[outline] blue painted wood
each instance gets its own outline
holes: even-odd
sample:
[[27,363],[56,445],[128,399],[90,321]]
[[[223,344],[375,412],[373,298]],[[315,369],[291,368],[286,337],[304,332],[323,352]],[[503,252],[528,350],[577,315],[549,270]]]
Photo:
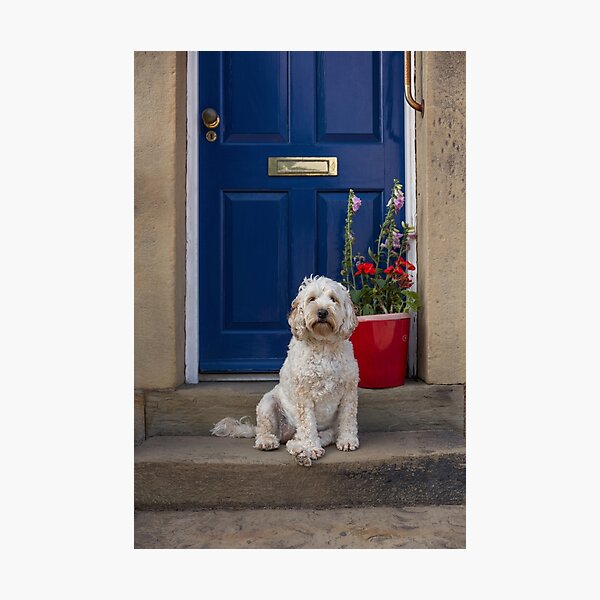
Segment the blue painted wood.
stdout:
[[346,142],[355,141],[377,142],[381,140],[381,52],[317,52],[317,104],[318,138],[319,142],[332,141]]
[[288,90],[289,76],[289,52],[228,52],[223,54],[223,125],[225,141],[229,143],[289,142],[288,112],[289,100]]
[[[288,197],[286,193],[274,192],[247,192],[243,193],[225,192],[223,196],[223,239],[228,241],[223,246],[223,279],[224,289],[223,300],[224,318],[223,331],[231,331],[260,328],[281,330],[286,328],[287,288],[289,258],[288,253]],[[262,294],[273,300],[269,302],[249,302],[247,290],[256,288],[259,279]]]
[[[200,371],[241,372],[278,370],[284,360],[290,335],[286,317],[301,280],[309,274],[323,274],[338,280],[348,188],[352,187],[364,202],[354,222],[358,250],[366,255],[366,246],[376,238],[394,178],[404,181],[403,102],[403,52],[199,52],[199,111],[213,106],[221,117],[217,142],[209,143],[204,136],[206,130],[201,124],[199,160],[200,183],[199,196],[199,303]],[[268,156],[338,156],[338,177],[268,177]]]

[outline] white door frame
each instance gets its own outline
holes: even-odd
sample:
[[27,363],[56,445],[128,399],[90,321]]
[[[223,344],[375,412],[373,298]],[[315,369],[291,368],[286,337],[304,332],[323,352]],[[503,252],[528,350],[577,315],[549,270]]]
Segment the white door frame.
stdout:
[[198,194],[199,187],[198,160],[199,141],[198,100],[198,51],[189,51],[187,55],[187,159],[186,182],[186,284],[185,307],[185,383],[198,383],[199,369],[199,338],[198,327],[199,323],[198,280],[198,255],[199,251],[198,220],[199,199]]
[[[416,172],[416,125],[415,120],[416,112],[404,100],[405,158],[405,219],[406,223],[415,227],[417,233]],[[408,377],[416,377],[417,371],[417,313],[411,316],[408,355]],[[417,275],[418,271],[417,250],[418,236],[415,236],[411,243],[407,252],[407,258],[416,268],[412,274],[413,282],[412,290],[417,291]],[[413,62],[411,72],[415,78],[416,70],[416,52],[410,56]],[[411,87],[415,89],[415,80]]]
[[[187,56],[187,160],[186,183],[186,285],[185,308],[185,382],[190,384],[199,383],[199,343],[198,266],[199,242],[198,227],[199,187],[198,158],[199,141],[198,68],[198,51],[188,51]],[[404,101],[405,145],[405,219],[408,224],[416,226],[416,172],[415,139],[415,112]],[[416,374],[417,348],[416,314],[411,320],[411,327],[408,360],[408,376],[413,378]],[[416,240],[414,240],[408,252],[408,260],[417,266],[417,257]],[[417,269],[413,273],[414,285],[412,289],[416,290],[417,282]],[[415,73],[414,66],[411,72]]]

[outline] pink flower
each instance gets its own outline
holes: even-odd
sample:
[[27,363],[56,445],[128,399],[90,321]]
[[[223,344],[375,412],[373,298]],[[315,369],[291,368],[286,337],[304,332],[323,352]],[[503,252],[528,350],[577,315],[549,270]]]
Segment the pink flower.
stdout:
[[403,192],[400,190],[396,190],[392,199],[388,202],[387,207],[389,207],[393,200],[395,214],[397,214],[404,205],[405,200]]
[[394,231],[393,234],[392,244],[393,248],[400,248],[401,243],[401,239],[404,235],[397,231]]
[[361,199],[359,197],[355,196],[354,196],[353,200],[352,209],[354,213],[356,213],[360,207],[362,203]]

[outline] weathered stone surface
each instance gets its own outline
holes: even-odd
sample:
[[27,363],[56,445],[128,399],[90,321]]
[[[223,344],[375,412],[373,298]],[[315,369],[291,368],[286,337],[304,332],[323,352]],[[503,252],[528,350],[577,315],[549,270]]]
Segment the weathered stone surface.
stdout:
[[255,412],[256,406],[264,394],[275,386],[275,382],[205,382],[195,385],[183,386],[172,392],[148,392],[147,397],[147,437],[158,435],[209,435],[210,429],[215,422],[226,416],[238,418],[248,415],[255,423]]
[[[183,386],[172,392],[146,392],[146,410],[147,436],[166,435],[209,435],[210,429],[215,422],[226,416],[238,418],[247,415],[255,423],[255,409],[263,394],[273,388],[275,382],[204,382],[197,385]],[[453,430],[464,433],[464,385],[427,385],[422,382],[408,380],[404,386],[379,390],[359,389],[359,408],[358,419],[360,432],[380,431],[441,430]]]
[[466,220],[466,153],[465,52],[422,52],[417,54],[419,63],[417,70],[417,99],[425,98],[425,115],[416,117],[417,200],[418,218],[418,285],[423,304],[418,321],[418,376],[427,383],[464,384],[466,376]]
[[135,391],[134,396],[134,444],[138,445],[145,440],[145,406],[144,393],[141,391]]
[[135,289],[135,314],[134,325],[135,367],[134,384],[136,388],[166,388],[178,386],[184,379],[185,213],[186,117],[186,52],[135,52],[134,67],[135,85],[134,95],[135,105],[134,148],[135,169],[134,177]]
[[441,549],[466,547],[465,507],[460,505],[403,508],[391,507],[370,507],[320,510],[306,509],[203,510],[173,511],[135,511],[135,548],[245,548],[249,549],[270,548],[291,549],[295,548],[332,549],[357,548],[369,549],[388,548],[420,548]]
[[428,385],[422,382],[407,382],[403,387],[378,390],[359,390],[359,407],[358,416],[359,428],[361,432],[430,430],[453,430],[464,434],[464,385]]
[[270,453],[254,450],[250,439],[215,438],[203,436],[159,437],[150,438],[135,450],[135,505],[139,509],[236,508],[260,507],[315,508],[387,505],[404,506],[465,503],[465,457],[464,438],[455,432],[441,431],[367,433],[361,436],[361,448],[354,452],[340,452],[334,447],[328,447],[326,455],[308,468],[297,466],[284,447]]

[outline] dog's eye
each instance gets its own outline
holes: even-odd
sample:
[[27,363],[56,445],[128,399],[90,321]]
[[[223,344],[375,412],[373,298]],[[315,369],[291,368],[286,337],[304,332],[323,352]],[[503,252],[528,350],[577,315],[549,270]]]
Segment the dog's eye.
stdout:
[[309,303],[314,301],[317,299],[313,296],[312,296],[310,297],[309,297],[308,301]]
[[335,303],[337,303],[337,298],[333,296],[330,296],[330,299]]

